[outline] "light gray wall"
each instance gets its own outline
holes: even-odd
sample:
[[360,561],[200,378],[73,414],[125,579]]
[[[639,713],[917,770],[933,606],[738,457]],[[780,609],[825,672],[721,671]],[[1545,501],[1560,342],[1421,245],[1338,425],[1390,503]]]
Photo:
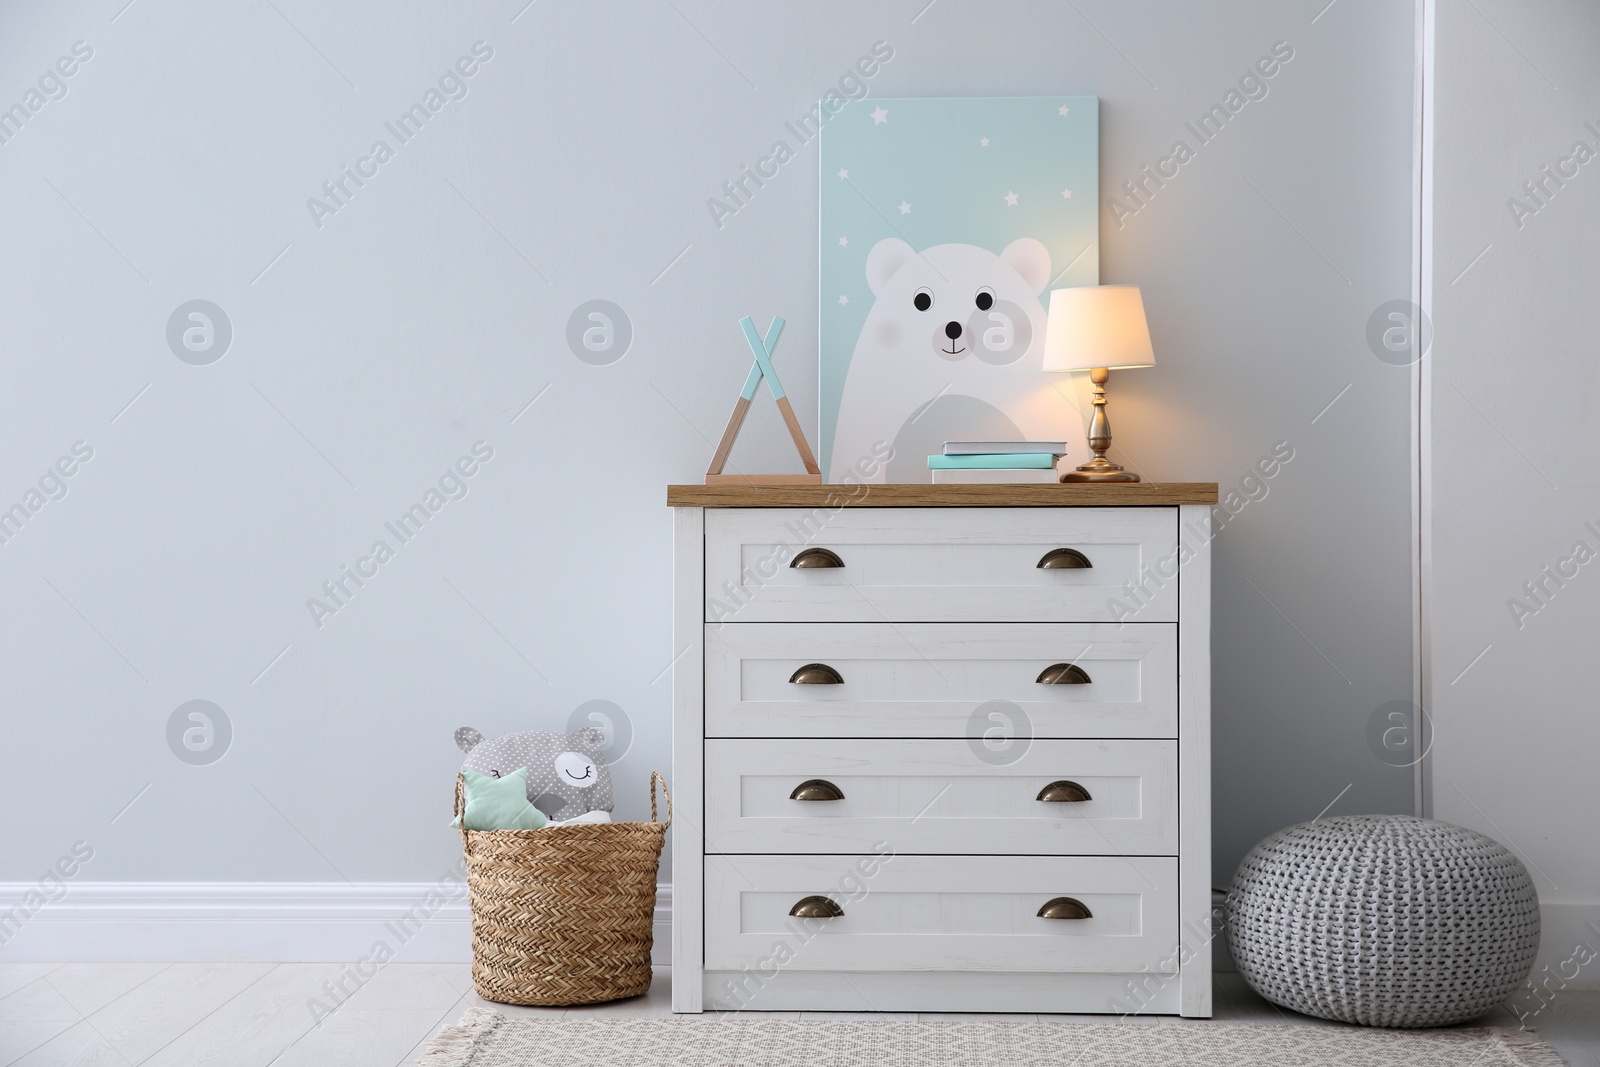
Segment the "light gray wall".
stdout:
[[[80,838],[97,850],[81,877],[98,879],[431,880],[459,847],[446,828],[457,724],[497,732],[560,725],[586,700],[624,708],[636,739],[617,771],[625,816],[641,814],[646,772],[668,764],[669,528],[663,486],[698,479],[749,361],[736,319],[789,319],[777,357],[802,418],[815,419],[815,144],[719,230],[705,203],[879,39],[894,47],[873,95],[1097,94],[1102,100],[1102,189],[1108,195],[1185,138],[1197,155],[1119,229],[1106,206],[1102,279],[1143,284],[1162,365],[1112,382],[1121,456],[1151,478],[1239,482],[1282,441],[1295,455],[1216,538],[1216,879],[1262,834],[1322,811],[1409,810],[1410,773],[1384,765],[1365,740],[1370,713],[1411,690],[1407,372],[1376,360],[1364,339],[1371,310],[1408,293],[1412,34],[1409,6],[1378,2],[1084,3],[714,4],[699,2],[342,5],[109,0],[86,5],[11,4],[0,16],[0,102],[16,100],[79,39],[94,55],[0,152],[0,270],[8,375],[0,400],[0,495],[9,505],[80,439],[94,455],[0,552],[7,724],[0,879],[32,879]],[[467,89],[318,228],[305,204],[479,40],[494,49]],[[494,458],[340,610],[316,627],[305,603],[480,440]],[[574,308],[596,298],[624,307],[635,335],[621,362],[590,366],[569,351],[564,330]],[[173,310],[198,297],[222,306],[234,330],[225,358],[204,367],[179,361],[164,334]],[[224,708],[235,734],[223,761],[191,767],[168,750],[167,720],[195,698]],[[1281,40],[1294,56],[1209,145],[1185,130]],[[735,460],[747,470],[793,463],[779,420],[758,409]]]
[[[1570,154],[1578,140],[1600,150],[1600,81],[1592,56],[1600,38],[1600,11],[1579,1],[1512,2],[1439,3],[1435,46],[1433,312],[1436,341],[1431,361],[1432,538],[1431,707],[1437,728],[1431,767],[1436,817],[1477,829],[1510,846],[1528,865],[1545,906],[1541,964],[1553,967],[1552,990],[1569,978],[1588,988],[1600,987],[1595,963],[1579,968],[1569,962],[1580,943],[1600,949],[1600,934],[1584,925],[1600,919],[1600,853],[1595,849],[1594,816],[1600,797],[1594,766],[1600,743],[1593,664],[1600,619],[1600,563],[1579,563],[1576,544],[1600,553],[1600,383],[1594,354],[1600,267],[1594,253],[1600,222],[1600,161],[1591,161],[1534,200],[1521,187]],[[1524,583],[1542,583],[1543,593],[1530,597]]]

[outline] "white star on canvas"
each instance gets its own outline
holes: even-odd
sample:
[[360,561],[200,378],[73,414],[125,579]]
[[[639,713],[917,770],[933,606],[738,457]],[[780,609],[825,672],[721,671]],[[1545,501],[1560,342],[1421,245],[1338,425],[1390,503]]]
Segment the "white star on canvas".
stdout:
[[880,106],[870,113],[875,125],[886,123],[888,115],[887,111]]
[[838,172],[838,177],[840,180],[844,180],[848,178],[848,170],[841,168]]
[[840,247],[847,247],[849,242],[847,237],[843,236],[838,238],[838,243]]
[[842,306],[849,304],[849,300],[848,296],[844,295],[840,295],[838,299],[838,303]]
[[1058,110],[1058,114],[1062,116],[1067,116],[1069,113],[1069,109],[1066,105],[1061,105]]
[[908,215],[911,211],[911,205],[907,202],[903,201],[899,206],[899,212],[903,215]]
[[1071,199],[1072,193],[1070,189],[1064,189],[1062,192],[1063,199]]
[[1018,195],[1013,192],[1009,192],[1004,198],[1008,206],[1013,207],[1018,206]]
[[980,139],[980,146],[985,148],[989,146],[990,142],[988,138],[986,137]]

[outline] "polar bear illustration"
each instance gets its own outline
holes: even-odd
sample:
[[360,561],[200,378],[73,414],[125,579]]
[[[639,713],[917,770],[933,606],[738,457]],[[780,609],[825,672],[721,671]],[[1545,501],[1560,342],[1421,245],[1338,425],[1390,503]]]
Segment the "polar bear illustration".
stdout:
[[893,445],[893,458],[870,481],[925,482],[931,479],[925,460],[949,439],[1061,439],[1069,433],[1081,436],[1081,427],[1040,367],[1046,317],[1040,297],[1050,278],[1050,255],[1043,243],[1031,238],[1016,239],[998,255],[972,244],[937,244],[919,253],[900,238],[885,238],[870,249],[865,271],[874,302],[857,340],[844,385],[830,459],[830,481],[860,478],[859,460],[885,440]]

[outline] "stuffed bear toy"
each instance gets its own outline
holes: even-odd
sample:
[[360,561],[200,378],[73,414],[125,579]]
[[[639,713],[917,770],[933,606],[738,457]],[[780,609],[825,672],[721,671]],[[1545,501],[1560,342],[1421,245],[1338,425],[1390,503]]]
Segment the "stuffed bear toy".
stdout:
[[509,734],[487,742],[475,728],[461,727],[454,732],[455,743],[467,754],[464,768],[497,778],[527,768],[527,800],[553,821],[567,821],[590,812],[611,811],[614,805],[610,772],[602,757],[606,737],[600,729],[589,728],[573,733],[531,731]]

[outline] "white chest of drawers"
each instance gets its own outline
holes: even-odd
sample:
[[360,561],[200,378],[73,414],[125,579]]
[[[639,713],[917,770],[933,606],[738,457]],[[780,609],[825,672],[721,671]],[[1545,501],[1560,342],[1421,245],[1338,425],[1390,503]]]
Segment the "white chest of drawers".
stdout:
[[671,486],[675,519],[673,937],[673,1011],[738,1010],[1211,1013],[1208,521],[1214,483],[1072,486]]

